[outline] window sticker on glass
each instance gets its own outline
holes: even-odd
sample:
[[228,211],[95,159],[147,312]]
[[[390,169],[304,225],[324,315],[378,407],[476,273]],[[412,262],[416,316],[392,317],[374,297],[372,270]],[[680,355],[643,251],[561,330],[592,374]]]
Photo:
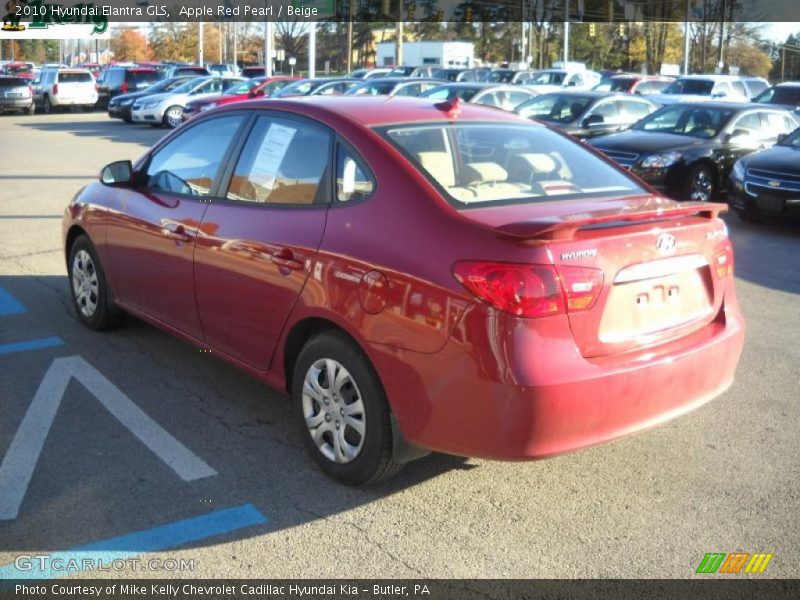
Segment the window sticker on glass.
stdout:
[[251,171],[250,178],[252,182],[268,190],[273,190],[277,174],[297,129],[279,124],[272,123],[263,139]]

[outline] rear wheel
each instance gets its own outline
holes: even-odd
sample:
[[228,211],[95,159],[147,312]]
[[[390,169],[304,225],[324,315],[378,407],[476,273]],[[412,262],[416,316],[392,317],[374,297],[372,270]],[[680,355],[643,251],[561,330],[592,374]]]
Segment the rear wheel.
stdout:
[[68,267],[71,295],[74,304],[80,321],[89,328],[96,330],[105,330],[117,325],[120,319],[121,313],[114,303],[112,295],[96,250],[86,235],[81,235],[74,242],[70,250]]
[[710,202],[713,198],[716,190],[714,174],[708,166],[704,165],[698,165],[691,170],[688,177],[684,197],[689,200],[699,202]]
[[42,112],[45,114],[50,114],[52,111],[52,105],[49,96],[44,96],[44,98],[42,104]]
[[173,129],[177,127],[182,123],[183,111],[182,107],[176,105],[170,107],[165,111],[163,119],[164,125],[168,127]]
[[364,353],[344,335],[336,333],[323,333],[311,339],[302,350],[295,365],[292,383],[292,395],[301,428],[301,435],[308,451],[324,472],[341,483],[348,485],[361,485],[387,478],[399,472],[403,465],[392,458],[392,435],[389,406],[378,377]]

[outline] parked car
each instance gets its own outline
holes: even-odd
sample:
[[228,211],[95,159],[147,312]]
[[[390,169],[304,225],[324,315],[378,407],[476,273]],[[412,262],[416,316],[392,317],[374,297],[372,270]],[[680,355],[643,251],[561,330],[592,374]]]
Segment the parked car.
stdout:
[[245,78],[249,78],[262,77],[266,76],[266,68],[263,66],[248,66],[242,68],[241,71],[240,76]]
[[435,74],[442,69],[441,65],[427,65],[423,66],[402,66],[393,68],[381,76],[385,77],[409,77],[432,78],[437,77]]
[[382,95],[383,96],[416,96],[428,90],[441,84],[441,80],[431,79],[426,79],[415,77],[388,77],[388,76],[363,81],[346,92],[346,95],[361,96],[367,95],[372,96]]
[[349,75],[348,73],[347,78],[352,79],[368,79],[387,76],[393,70],[389,68],[366,68],[354,70]]
[[141,91],[118,95],[114,97],[109,101],[107,109],[109,117],[122,119],[128,123],[132,123],[132,106],[136,101],[152,95],[171,92],[175,90],[190,80],[194,78],[193,76],[184,76],[175,78],[163,79]]
[[591,91],[566,91],[538,95],[518,106],[514,110],[521,116],[545,122],[579,139],[585,139],[626,129],[644,117],[658,109],[657,105],[645,99],[625,94]]
[[192,117],[218,106],[240,101],[266,97],[270,97],[275,93],[300,78],[285,76],[276,76],[274,77],[259,77],[246,80],[230,88],[222,94],[202,97],[188,102],[183,112],[183,120],[187,120]]
[[116,96],[133,92],[141,91],[161,80],[161,75],[155,68],[137,67],[111,67],[102,72],[97,84],[98,96],[98,107],[107,108],[110,100]]
[[523,87],[511,85],[501,85],[483,82],[457,82],[439,85],[424,92],[419,96],[435,100],[452,100],[456,97],[465,102],[500,108],[507,111],[512,111],[524,102],[536,96],[534,92]]
[[778,220],[798,220],[800,216],[800,128],[770,148],[746,156],[737,161],[731,171],[728,189],[728,202],[744,221],[762,218]]
[[138,123],[146,123],[156,127],[163,126],[171,128],[175,128],[183,122],[183,111],[190,100],[208,96],[217,95],[245,80],[243,78],[219,77],[195,77],[169,92],[147,96],[135,101],[131,110],[132,121]]
[[176,65],[169,68],[166,72],[166,77],[170,78],[188,75],[201,76],[208,76],[213,74],[206,68],[199,65]]
[[629,131],[593,139],[589,143],[636,174],[657,190],[674,198],[706,202],[712,200],[717,193],[723,191],[734,163],[740,158],[754,151],[774,144],[780,134],[794,130],[800,123],[790,111],[755,104],[705,101],[667,105],[636,123]]
[[800,106],[800,82],[784,82],[771,87],[765,90],[752,101],[757,103],[782,105],[796,109]]
[[597,91],[625,93],[642,95],[657,94],[667,87],[670,83],[674,82],[676,78],[659,76],[651,76],[632,74],[617,74],[605,79],[592,88]]
[[103,65],[97,63],[87,62],[80,63],[75,67],[86,69],[90,71],[97,81],[103,69]]
[[484,81],[486,77],[491,71],[491,69],[478,67],[479,68],[469,68],[461,70],[457,77],[456,81],[471,82],[477,82]]
[[87,111],[93,110],[98,100],[98,94],[95,80],[90,71],[83,69],[72,69],[48,68],[42,70],[40,79],[33,88],[35,105],[45,113],[49,113],[54,110],[59,110],[75,106],[79,106]]
[[520,78],[517,82],[539,93],[557,91],[562,88],[570,88],[584,90],[589,90],[599,83],[602,77],[599,73],[584,69],[547,69],[528,73],[525,77]]
[[239,76],[239,70],[237,66],[233,64],[219,63],[208,64],[207,68],[211,74],[221,76]]
[[724,75],[687,75],[678,78],[660,92],[664,97],[653,99],[659,103],[692,101],[712,99],[721,99],[733,101],[749,101],[762,91],[768,87],[767,81],[761,78],[743,77]]
[[22,77],[0,76],[0,113],[17,111],[31,115],[35,113],[35,107],[33,99],[33,91],[31,85],[31,80]]
[[321,95],[342,95],[352,88],[362,83],[362,80],[349,78],[322,78],[318,79],[303,79],[292,83],[286,86],[272,95],[273,98],[286,98],[294,96]]
[[728,207],[720,204],[680,204],[652,193],[640,181],[568,137],[514,114],[463,104],[456,115],[449,103],[396,97],[388,111],[385,99],[344,98],[255,101],[223,107],[192,120],[160,141],[136,163],[121,161],[102,168],[101,179],[79,192],[64,212],[63,229],[71,302],[84,326],[98,331],[116,325],[123,310],[164,329],[290,394],[294,419],[311,456],[326,473],[344,484],[362,484],[395,475],[406,461],[432,451],[497,459],[534,459],[599,444],[675,418],[722,393],[732,384],[744,337],[744,324],[735,294],[732,246],[718,214]]

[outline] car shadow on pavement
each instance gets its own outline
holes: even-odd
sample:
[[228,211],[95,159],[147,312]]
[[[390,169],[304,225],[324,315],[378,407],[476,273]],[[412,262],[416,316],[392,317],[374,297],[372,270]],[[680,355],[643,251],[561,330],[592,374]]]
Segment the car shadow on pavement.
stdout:
[[797,268],[797,258],[800,254],[800,223],[780,222],[743,222],[735,216],[730,215],[725,217],[729,228],[729,235],[734,247],[734,272],[736,277],[767,288],[800,294],[800,272]]
[[[0,460],[4,459],[46,373],[57,358],[80,356],[189,450],[216,471],[216,475],[186,482],[117,420],[86,387],[74,379],[67,385],[15,520],[0,520],[0,552],[20,553],[60,551],[157,527],[250,503],[267,518],[267,522],[192,543],[194,548],[262,535],[319,521],[339,522],[321,526],[361,526],[353,512],[440,477],[458,477],[459,472],[477,467],[463,458],[434,454],[409,464],[393,479],[361,488],[350,488],[337,484],[322,473],[302,447],[301,431],[289,399],[214,357],[132,317],[116,330],[100,333],[86,329],[77,320],[69,298],[67,277],[61,276],[0,276],[0,296],[13,297],[28,312],[4,314],[0,302]],[[64,343],[54,347],[3,354],[3,344],[55,336]],[[114,549],[125,553],[145,551],[134,541]]]
[[19,126],[45,132],[61,132],[83,137],[101,138],[115,142],[130,144],[137,144],[148,147],[152,146],[155,142],[168,133],[169,129],[156,128],[125,123],[121,120],[108,118],[107,120],[97,120],[87,121],[77,120],[41,121],[31,120],[19,124]]

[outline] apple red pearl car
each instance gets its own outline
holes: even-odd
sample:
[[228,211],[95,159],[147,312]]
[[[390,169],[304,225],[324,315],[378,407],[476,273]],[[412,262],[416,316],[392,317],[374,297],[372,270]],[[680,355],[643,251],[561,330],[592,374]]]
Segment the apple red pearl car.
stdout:
[[293,76],[272,76],[270,77],[260,77],[247,80],[229,89],[225,93],[209,97],[200,98],[189,102],[183,112],[183,121],[213,108],[231,103],[260,98],[269,97],[289,84],[301,78]]
[[79,319],[91,329],[107,329],[127,312],[198,346],[290,395],[305,446],[324,471],[345,484],[361,484],[390,476],[409,460],[431,451],[498,459],[537,459],[609,441],[687,413],[731,386],[743,343],[744,327],[734,288],[732,247],[720,215],[725,205],[670,201],[589,148],[541,124],[486,107],[421,99],[340,97],[253,101],[215,109],[187,122],[136,162],[113,162],[67,206],[63,237],[72,295]]

